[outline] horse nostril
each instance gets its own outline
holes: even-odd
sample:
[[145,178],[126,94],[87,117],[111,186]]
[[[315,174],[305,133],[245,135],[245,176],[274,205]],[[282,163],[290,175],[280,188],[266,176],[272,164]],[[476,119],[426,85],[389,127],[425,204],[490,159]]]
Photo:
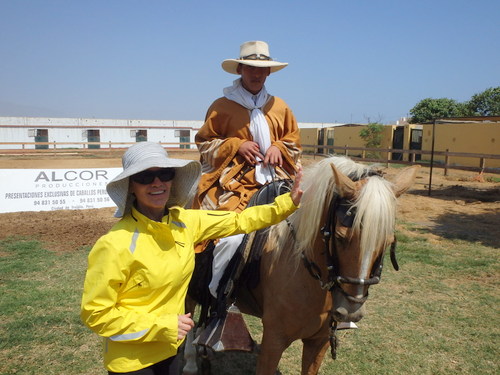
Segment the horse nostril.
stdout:
[[348,313],[347,309],[343,307],[339,307],[333,311],[333,316],[335,320],[340,321],[344,321],[344,319],[347,319]]

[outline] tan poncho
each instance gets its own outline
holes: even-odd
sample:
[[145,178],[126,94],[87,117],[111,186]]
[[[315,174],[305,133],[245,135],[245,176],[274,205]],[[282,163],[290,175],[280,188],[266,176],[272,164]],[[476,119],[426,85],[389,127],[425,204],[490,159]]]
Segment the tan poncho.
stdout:
[[[246,163],[243,157],[237,154],[239,148],[242,143],[252,138],[249,128],[250,118],[250,111],[237,103],[223,97],[216,100],[208,109],[205,123],[196,135],[195,140],[201,155],[202,175],[193,207],[203,209],[241,211],[246,207],[251,197],[258,189],[260,185],[255,181],[254,168]],[[291,110],[283,100],[272,95],[262,110],[270,127],[271,144],[280,149],[283,157],[283,167],[289,175],[293,175],[298,165],[301,152],[299,132],[296,120]],[[277,175],[285,179],[287,175],[277,168]]]

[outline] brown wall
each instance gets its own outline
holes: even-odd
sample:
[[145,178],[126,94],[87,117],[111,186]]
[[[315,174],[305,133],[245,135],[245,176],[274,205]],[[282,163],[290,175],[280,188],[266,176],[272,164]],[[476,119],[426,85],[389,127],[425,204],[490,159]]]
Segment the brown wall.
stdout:
[[[452,123],[436,124],[435,151],[443,151],[500,155],[500,122],[465,123]],[[324,141],[325,146],[328,139],[334,139],[334,146],[346,147],[365,147],[365,143],[358,134],[366,125],[353,124],[323,129],[327,135]],[[422,128],[422,151],[432,151],[432,124],[405,124],[402,150],[409,150],[411,130],[417,128]],[[382,137],[381,149],[391,149],[393,144],[393,134],[398,125],[385,125]],[[317,144],[319,129],[300,129],[301,144]],[[450,157],[449,163],[453,165],[480,167],[480,158]],[[500,167],[500,159],[486,159],[486,167],[495,168]],[[361,156],[362,151],[349,151],[349,156]],[[421,155],[422,161],[430,161],[430,155]],[[444,162],[444,156],[436,156],[434,160]],[[388,158],[387,152],[382,152],[379,157]],[[403,154],[404,160],[409,160],[409,154]],[[303,150],[307,152],[317,152],[311,148]],[[335,152],[340,153],[340,149]],[[326,148],[323,152],[327,153]]]
[[[500,154],[500,122],[486,122],[484,123],[452,123],[436,124],[435,129],[436,129],[434,151],[443,151],[484,154]],[[422,150],[432,151],[432,140],[433,124],[424,124],[423,129]],[[479,158],[454,157],[450,157],[449,164],[456,165],[479,167]],[[500,167],[500,159],[486,159],[486,167],[495,168]],[[444,156],[435,155],[434,160],[444,162]],[[423,155],[422,160],[430,160],[430,155]]]

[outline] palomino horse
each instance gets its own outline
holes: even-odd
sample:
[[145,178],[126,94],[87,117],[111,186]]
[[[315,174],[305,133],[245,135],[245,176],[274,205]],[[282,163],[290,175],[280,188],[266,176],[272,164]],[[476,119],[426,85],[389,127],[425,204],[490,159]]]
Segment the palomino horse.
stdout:
[[275,375],[283,351],[295,340],[301,339],[303,343],[302,362],[302,374],[317,374],[324,356],[329,346],[335,347],[335,333],[337,322],[358,322],[363,316],[369,286],[379,282],[384,252],[388,246],[395,243],[394,231],[397,198],[413,184],[418,166],[404,169],[390,182],[368,167],[344,157],[331,157],[322,160],[304,171],[303,186],[304,193],[300,208],[286,220],[271,228],[263,249],[260,265],[260,284],[251,292],[258,305],[258,309],[248,305],[246,300],[236,299],[236,304],[242,312],[262,311],[263,334],[256,370],[257,375]]

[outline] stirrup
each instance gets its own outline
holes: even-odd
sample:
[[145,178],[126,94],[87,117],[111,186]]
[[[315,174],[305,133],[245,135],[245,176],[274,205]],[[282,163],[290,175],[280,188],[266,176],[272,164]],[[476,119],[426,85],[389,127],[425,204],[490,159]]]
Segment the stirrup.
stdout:
[[256,346],[255,342],[252,338],[239,309],[233,304],[228,309],[224,317],[215,317],[212,321],[193,342],[194,345],[204,346],[216,352],[227,351],[236,351],[253,352]]

